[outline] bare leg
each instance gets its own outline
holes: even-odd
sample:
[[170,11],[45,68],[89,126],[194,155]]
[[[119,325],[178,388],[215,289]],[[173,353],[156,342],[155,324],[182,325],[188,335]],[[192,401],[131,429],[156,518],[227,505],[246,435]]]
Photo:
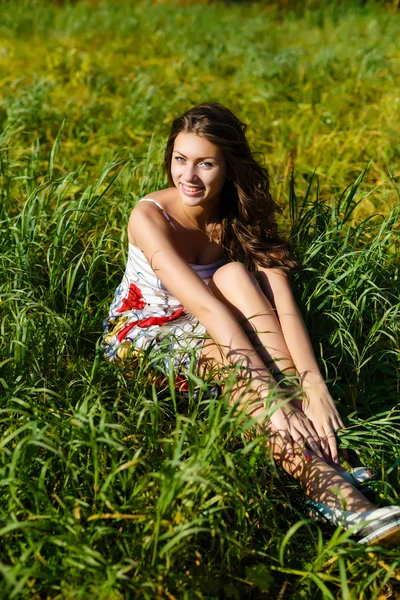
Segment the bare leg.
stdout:
[[340,508],[345,504],[346,510],[358,512],[370,510],[376,507],[364,497],[365,496],[350,483],[342,477],[335,467],[325,462],[309,450],[308,455],[311,460],[306,460],[304,456],[297,452],[293,458],[288,458],[287,444],[279,435],[275,435],[273,441],[273,456],[276,462],[280,465],[301,484],[306,495],[312,500]]
[[230,263],[217,271],[209,285],[210,289],[217,298],[226,305],[242,326],[260,357],[276,379],[281,379],[288,375],[296,375],[296,370],[287,347],[276,313],[268,299],[263,292],[254,276],[247,271],[244,266],[239,263]]
[[[224,302],[242,325],[260,356],[277,378],[285,374],[295,374],[296,371],[287,348],[279,322],[271,305],[254,278],[238,263],[230,263],[217,271],[210,285],[214,295]],[[344,500],[348,510],[360,511],[369,510],[375,507],[355,488],[349,483],[331,466],[308,450],[306,455],[312,460],[306,460],[305,452],[297,452],[293,455],[293,446],[276,433],[271,438],[270,447],[273,457],[286,471],[300,482],[308,496],[314,500],[340,508]],[[231,393],[232,404],[240,398],[240,405],[247,404],[247,412],[255,416],[263,412],[263,405],[259,396],[254,390],[245,391],[248,381],[238,379]],[[219,348],[211,340],[205,344],[200,361],[200,372],[205,373],[215,369],[227,369],[227,362]],[[223,375],[221,381],[227,380]]]
[[[301,484],[307,496],[312,499],[341,509],[344,501],[348,510],[359,512],[373,509],[374,505],[367,500],[362,493],[344,479],[333,466],[325,462],[309,450],[305,453],[301,451],[293,452],[293,447],[277,433],[272,433],[268,448],[272,453],[273,459]],[[213,370],[217,379],[219,371],[221,381],[226,381],[226,373],[227,365],[219,348],[210,340],[205,344],[200,362],[200,372],[203,375]],[[238,379],[231,392],[230,400],[233,405],[240,399],[240,406],[247,404],[247,411],[255,418],[258,412],[261,416],[264,409],[263,403],[257,393],[251,390],[246,393],[247,381]]]

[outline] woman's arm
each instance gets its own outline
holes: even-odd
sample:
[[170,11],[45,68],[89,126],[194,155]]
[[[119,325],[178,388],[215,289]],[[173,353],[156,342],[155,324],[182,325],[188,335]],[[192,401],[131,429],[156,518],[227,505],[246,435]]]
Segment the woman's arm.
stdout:
[[260,283],[263,291],[268,298],[275,309],[280,322],[287,346],[300,377],[303,386],[313,386],[325,383],[320,371],[314,354],[309,336],[299,309],[294,299],[290,283],[286,274],[280,269],[259,267]]
[[270,390],[273,380],[270,373],[249,341],[246,335],[226,306],[214,296],[206,284],[179,254],[175,246],[175,239],[176,233],[158,208],[150,204],[141,203],[132,211],[129,223],[130,238],[135,240],[136,245],[143,251],[151,267],[168,290],[181,302],[185,309],[194,315],[204,326],[208,333],[219,346],[226,357],[233,364],[245,360],[246,364],[254,373],[258,373],[261,381],[265,383],[266,389]]
[[343,423],[317,364],[308,333],[299,309],[294,299],[290,283],[285,273],[280,269],[270,269],[259,267],[260,282],[262,289],[276,310],[288,350],[298,373],[307,396],[307,402],[303,403],[303,411],[313,423],[320,437],[326,441],[322,448],[334,461],[338,463],[337,448],[334,434],[335,430],[344,427]]
[[[243,329],[227,307],[213,295],[210,289],[179,254],[175,246],[175,232],[162,214],[155,206],[142,202],[132,212],[129,222],[130,239],[134,239],[137,246],[143,251],[151,267],[168,290],[181,302],[184,307],[198,319],[231,364],[239,364],[245,367],[248,376],[252,382],[252,387],[261,399],[266,399],[275,383],[270,372],[259,356]],[[299,411],[292,408],[286,404],[275,411],[270,419],[277,430],[297,443],[306,443],[320,456],[319,438],[311,422]],[[254,401],[250,411],[254,411]]]

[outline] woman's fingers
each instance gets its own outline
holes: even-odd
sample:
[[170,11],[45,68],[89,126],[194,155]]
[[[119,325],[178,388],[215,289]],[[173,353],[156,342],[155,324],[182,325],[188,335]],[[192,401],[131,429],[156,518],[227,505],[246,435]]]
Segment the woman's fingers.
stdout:
[[296,410],[283,414],[278,429],[281,436],[288,442],[288,434],[290,438],[293,450],[303,452],[306,445],[318,456],[326,461],[331,461],[336,464],[340,464],[336,437],[335,432],[336,428],[340,428],[341,421],[337,420],[334,422],[327,423],[317,430],[311,421],[301,411]]
[[334,426],[334,430],[343,429],[345,428],[345,425],[339,415]]
[[[331,461],[337,464],[340,464],[338,453],[337,440],[335,432],[339,429],[341,429],[345,427],[341,418],[336,409],[332,415],[322,415],[318,414],[308,417],[315,429],[316,428],[318,437],[320,441],[320,445],[326,460]],[[321,416],[325,417],[320,420]]]
[[338,453],[337,441],[334,428],[327,423],[319,432],[319,436],[321,448],[323,452],[325,459],[336,464],[340,464]]
[[332,461],[337,464],[339,464],[338,452],[334,425],[330,423],[317,429],[312,422],[304,413],[295,409],[289,412],[285,411],[280,412],[275,427],[289,448],[290,444],[294,451],[304,453],[305,445],[317,455],[317,456],[326,461]]
[[327,461],[331,461],[332,459],[330,446],[328,442],[327,436],[326,435],[324,430],[320,435],[321,445],[322,450],[324,455],[324,457]]
[[298,423],[296,427],[296,433],[291,433],[292,437],[296,443],[303,446],[306,444],[315,454],[321,458],[324,458],[321,449],[321,439],[312,425],[310,421],[302,420],[298,419]]
[[325,458],[322,450],[321,449],[320,442],[319,438],[317,441],[312,438],[308,438],[307,443],[308,447],[318,456],[322,459],[325,460]]
[[337,442],[335,432],[332,428],[330,431],[326,433],[325,444],[328,447],[329,451],[330,457],[333,463],[338,464],[340,464],[340,459],[339,461]]

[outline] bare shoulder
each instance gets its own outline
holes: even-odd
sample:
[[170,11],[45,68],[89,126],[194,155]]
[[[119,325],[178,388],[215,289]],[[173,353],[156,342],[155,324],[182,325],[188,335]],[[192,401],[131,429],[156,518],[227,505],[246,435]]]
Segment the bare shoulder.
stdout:
[[[153,200],[157,202],[163,206],[163,208],[166,208],[172,200],[176,198],[177,192],[176,187],[168,188],[151,192],[151,193],[145,195],[142,199]],[[136,205],[137,206],[140,204],[152,204],[147,202],[141,202]]]
[[[140,213],[143,214],[156,214],[156,212],[160,213],[160,209],[157,204],[161,206],[166,211],[171,201],[175,191],[176,195],[176,188],[168,188],[166,189],[160,190],[149,193],[142,197],[140,201],[138,201],[132,210],[131,215]],[[154,202],[150,202],[153,200]],[[149,201],[142,201],[147,200]]]
[[154,200],[157,204],[153,202],[138,202],[132,210],[130,216],[128,226],[128,238],[131,244],[137,245],[137,238],[151,227],[153,235],[154,233],[154,226],[160,231],[170,232],[170,227],[164,215],[160,209],[160,205],[166,211],[168,204],[168,198],[170,198],[169,189],[153,192],[143,197],[142,199]]
[[152,205],[155,206],[153,202],[143,202],[143,200],[149,200],[149,201],[153,200],[157,202],[162,205],[165,190],[159,190],[145,195],[138,200],[132,210],[137,212],[148,209],[146,208]]
[[166,220],[159,208],[151,203],[144,202],[134,207],[134,208],[131,212],[128,224],[128,238],[130,243],[137,246],[140,245],[138,240],[147,232],[150,233],[151,228],[153,236],[155,227],[159,232],[166,228]]

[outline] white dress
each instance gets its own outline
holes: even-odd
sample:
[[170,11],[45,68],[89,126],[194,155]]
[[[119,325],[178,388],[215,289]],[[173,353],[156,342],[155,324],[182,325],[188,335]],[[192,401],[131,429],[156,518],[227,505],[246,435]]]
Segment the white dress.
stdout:
[[[191,367],[196,374],[201,351],[205,338],[205,328],[190,312],[186,311],[178,299],[170,293],[153,271],[142,251],[129,242],[128,259],[125,272],[121,283],[116,290],[107,318],[103,322],[104,335],[103,346],[106,356],[111,360],[118,359],[122,360],[152,347],[158,351],[168,373],[172,361],[175,371],[183,372]],[[223,259],[205,265],[189,264],[207,285],[217,269],[227,262]],[[145,198],[139,201],[149,201],[157,205],[171,225],[175,227],[169,216],[159,203],[149,198]]]

